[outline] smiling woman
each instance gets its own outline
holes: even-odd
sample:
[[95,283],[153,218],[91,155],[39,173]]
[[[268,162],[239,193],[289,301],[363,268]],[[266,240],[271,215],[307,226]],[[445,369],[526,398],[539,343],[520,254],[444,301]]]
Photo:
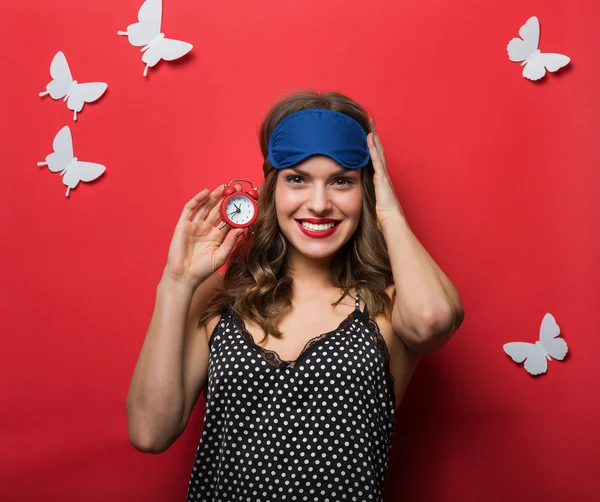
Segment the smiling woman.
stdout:
[[[403,342],[407,333],[430,340],[423,323],[407,324],[398,316],[394,275],[386,239],[404,247],[395,251],[395,258],[413,259],[406,234],[390,234],[389,220],[399,229],[403,227],[394,219],[395,197],[386,176],[382,153],[373,141],[367,114],[359,104],[342,94],[304,91],[285,98],[272,108],[261,125],[260,144],[264,160],[257,216],[240,242],[218,226],[219,187],[210,196],[202,192],[186,206],[173,240],[153,320],[131,385],[128,403],[131,442],[144,451],[163,452],[184,430],[201,390],[207,392],[203,428],[189,482],[188,501],[297,499],[302,500],[367,500],[382,502],[395,423],[395,414],[420,356]],[[215,272],[228,260],[224,278]],[[176,337],[173,326],[186,326]],[[440,325],[447,324],[447,318],[435,318]]]
[[[364,500],[383,501],[383,487],[394,429],[396,409],[418,358],[394,340],[389,324],[393,300],[391,267],[383,233],[375,214],[374,172],[367,146],[368,119],[362,107],[343,95],[306,92],[291,96],[274,107],[264,120],[260,135],[265,177],[260,192],[258,215],[249,232],[231,254],[222,289],[199,316],[198,325],[205,325],[210,349],[206,410],[203,435],[190,481],[189,500],[211,500],[229,495],[235,486],[250,491],[257,486],[256,497],[265,499],[282,495],[268,479],[290,479],[285,492],[299,497],[319,495],[337,500],[344,496]],[[231,470],[221,473],[218,487],[212,474],[218,466],[241,457],[249,449],[243,468],[257,471],[247,482]],[[230,445],[216,444],[214,438],[225,438],[225,430],[251,431],[257,434],[232,436]],[[331,464],[331,478],[318,466]],[[321,444],[331,441],[331,447],[317,454]],[[362,481],[357,487],[353,481],[360,470]],[[287,458],[290,462],[277,465],[276,458]],[[355,438],[334,446],[343,437]],[[210,452],[224,451],[219,458]],[[295,476],[305,468],[306,476]],[[259,438],[266,433],[266,444]]]

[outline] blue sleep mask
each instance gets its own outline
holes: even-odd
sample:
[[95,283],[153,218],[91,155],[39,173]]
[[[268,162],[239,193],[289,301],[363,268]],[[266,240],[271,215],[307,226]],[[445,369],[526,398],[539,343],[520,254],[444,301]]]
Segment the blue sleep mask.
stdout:
[[[291,114],[282,119],[275,128],[270,138],[268,148],[268,160],[274,169],[286,169],[297,164],[311,156],[320,154],[328,156],[344,167],[350,169],[358,169],[367,165],[370,159],[370,154],[367,142],[367,133],[357,121],[349,116],[336,111],[321,109],[309,109],[299,111]],[[270,170],[265,175],[269,174]]]

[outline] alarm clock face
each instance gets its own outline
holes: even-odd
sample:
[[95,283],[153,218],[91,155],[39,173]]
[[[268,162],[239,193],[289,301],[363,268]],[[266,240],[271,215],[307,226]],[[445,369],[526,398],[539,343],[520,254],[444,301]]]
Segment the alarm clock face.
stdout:
[[255,208],[253,204],[246,196],[238,195],[232,197],[227,201],[225,209],[227,215],[230,220],[236,224],[242,225],[249,222],[253,217],[255,212]]

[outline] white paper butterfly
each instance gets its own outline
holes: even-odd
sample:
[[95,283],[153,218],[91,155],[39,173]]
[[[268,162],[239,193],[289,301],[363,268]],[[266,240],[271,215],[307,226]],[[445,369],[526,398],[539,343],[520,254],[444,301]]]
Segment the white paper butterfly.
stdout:
[[563,360],[568,351],[568,347],[564,339],[558,336],[560,333],[560,329],[552,315],[548,312],[543,318],[540,329],[540,340],[534,343],[514,342],[508,343],[503,346],[505,353],[509,355],[515,362],[520,363],[525,361],[524,367],[531,375],[538,375],[547,372],[548,362],[553,358],[557,360]]
[[53,142],[53,148],[54,152],[48,155],[45,162],[38,162],[38,166],[42,166],[47,165],[51,172],[60,172],[63,182],[67,187],[66,194],[67,198],[71,189],[75,188],[80,181],[88,182],[96,179],[106,170],[105,166],[99,164],[79,161],[73,154],[73,146],[71,132],[69,127],[65,126],[56,135]]
[[162,9],[162,0],[146,0],[139,10],[138,15],[139,22],[129,25],[126,31],[118,31],[118,35],[127,35],[131,45],[138,47],[143,46],[140,52],[143,52],[142,61],[147,64],[142,75],[146,76],[148,71],[148,67],[153,67],[162,59],[169,61],[177,59],[185,55],[193,48],[192,44],[186,42],[165,38],[165,36],[161,31]]
[[546,70],[554,72],[570,63],[570,58],[562,54],[548,53],[541,53],[538,47],[540,32],[539,22],[537,17],[533,16],[519,29],[519,36],[523,39],[514,38],[508,43],[507,50],[511,61],[517,62],[522,61],[523,71],[523,76],[531,80],[539,80],[546,74]]
[[88,83],[79,83],[73,80],[69,66],[63,53],[60,50],[54,57],[51,63],[50,69],[50,73],[53,80],[46,86],[46,91],[39,93],[40,97],[49,94],[55,100],[63,98],[67,103],[69,109],[74,111],[74,120],[77,120],[77,113],[81,111],[85,102],[89,103],[94,101],[101,97],[107,88],[107,84],[98,82]]

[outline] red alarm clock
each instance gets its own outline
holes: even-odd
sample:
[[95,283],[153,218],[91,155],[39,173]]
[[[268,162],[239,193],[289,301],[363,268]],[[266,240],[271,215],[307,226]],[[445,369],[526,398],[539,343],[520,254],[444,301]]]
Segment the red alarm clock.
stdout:
[[220,215],[223,222],[219,229],[221,229],[226,224],[234,228],[244,228],[249,226],[256,218],[258,208],[257,201],[259,196],[256,188],[243,189],[239,192],[232,184],[237,181],[244,181],[252,185],[250,181],[242,179],[233,179],[223,190],[222,195],[225,198],[221,201],[220,210]]

